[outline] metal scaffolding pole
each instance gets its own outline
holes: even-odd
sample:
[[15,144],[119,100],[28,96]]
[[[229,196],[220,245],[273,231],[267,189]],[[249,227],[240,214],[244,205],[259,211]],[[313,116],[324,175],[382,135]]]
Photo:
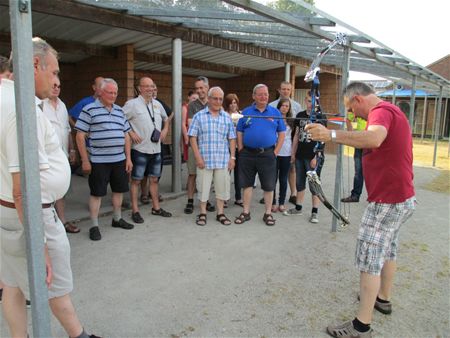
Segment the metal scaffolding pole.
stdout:
[[285,81],[290,82],[291,82],[290,76],[291,68],[291,64],[289,63],[285,63]]
[[412,84],[410,100],[409,120],[410,128],[411,128],[411,132],[414,134],[415,129],[413,123],[414,125],[415,115],[415,105],[416,85],[416,75],[413,75],[412,80]]
[[397,85],[394,81],[393,86],[393,91],[392,96],[391,103],[395,105],[396,97],[396,89]]
[[426,118],[428,108],[427,105],[427,99],[428,95],[425,95],[424,102],[423,114],[422,119],[421,137],[421,141],[423,141],[425,132]]
[[440,86],[439,99],[439,101],[437,109],[437,113],[438,115],[436,123],[435,130],[436,135],[435,136],[435,140],[433,158],[433,162],[432,166],[435,167],[436,165],[437,149],[439,137],[440,125],[441,118],[442,104],[443,90],[443,86]]
[[181,192],[181,150],[180,146],[181,130],[182,116],[181,118],[182,102],[182,40],[176,37],[172,42],[172,107],[174,115],[172,129],[172,192],[177,193]]
[[[343,145],[339,144],[337,145],[336,164],[335,182],[334,193],[334,205],[338,211],[340,210],[341,200],[340,202],[341,194],[341,187],[343,174]],[[341,88],[345,88],[348,82],[350,65],[350,54],[351,50],[348,46],[344,46],[344,56],[342,69]],[[339,98],[339,111],[341,116],[346,116],[346,110],[344,106],[342,98]],[[332,222],[332,232],[337,232],[337,218],[333,215]],[[342,129],[343,125],[339,127]]]
[[47,286],[45,282],[46,276],[46,271],[44,251],[44,233],[42,219],[40,179],[37,143],[37,132],[33,60],[31,12],[31,1],[25,0],[10,0],[9,4],[14,74],[15,82],[16,119],[17,127],[18,145],[21,173],[21,190],[23,198],[23,218],[25,233],[29,284],[31,301],[32,327],[34,337],[47,337],[51,336]]

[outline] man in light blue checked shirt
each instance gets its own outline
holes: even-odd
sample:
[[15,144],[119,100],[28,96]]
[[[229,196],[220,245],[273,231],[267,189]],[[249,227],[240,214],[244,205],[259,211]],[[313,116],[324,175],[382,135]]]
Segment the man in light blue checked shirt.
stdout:
[[212,87],[208,92],[208,104],[206,108],[195,114],[188,131],[191,146],[194,154],[197,167],[197,178],[196,182],[200,204],[200,213],[197,217],[196,224],[200,226],[206,225],[207,221],[206,207],[209,195],[212,180],[214,180],[215,193],[217,202],[217,213],[216,220],[224,225],[230,225],[231,221],[224,215],[224,202],[230,198],[230,171],[234,168],[235,164],[236,135],[233,123],[230,116],[223,110],[222,105],[224,94],[223,90],[219,87]]

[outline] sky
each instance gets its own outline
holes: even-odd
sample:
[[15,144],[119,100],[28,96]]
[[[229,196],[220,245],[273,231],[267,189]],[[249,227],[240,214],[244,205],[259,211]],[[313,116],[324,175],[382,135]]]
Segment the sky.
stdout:
[[[446,0],[433,0],[421,1],[399,0],[315,0],[315,7],[344,22],[377,40],[383,44],[422,66],[426,66],[450,54],[450,26],[449,21],[450,3]],[[358,73],[352,72],[351,78],[373,78],[370,76],[365,76]],[[268,0],[257,0],[262,3]]]
[[409,0],[378,0],[374,1],[360,0],[315,0],[315,6],[323,11],[348,24],[368,35],[413,61],[423,66],[427,66],[450,53],[450,27],[448,14],[450,10],[450,3],[442,0],[413,1]]

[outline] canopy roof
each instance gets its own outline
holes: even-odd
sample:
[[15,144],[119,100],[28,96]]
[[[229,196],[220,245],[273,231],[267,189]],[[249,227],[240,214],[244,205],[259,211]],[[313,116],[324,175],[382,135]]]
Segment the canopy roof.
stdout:
[[[442,85],[445,96],[450,96],[450,81],[424,67],[358,30],[300,0],[292,0],[304,8],[304,12],[297,14],[281,12],[249,0],[76,0],[34,0],[32,4],[33,16],[33,34],[43,36],[61,52],[61,60],[67,62],[76,62],[92,55],[113,54],[115,47],[125,44],[133,44],[135,49],[135,70],[171,71],[171,40],[177,36],[183,40],[183,70],[185,74],[197,75],[201,74],[213,77],[224,78],[282,67],[286,61],[296,65],[297,76],[303,75],[316,55],[334,39],[336,33],[342,32],[348,35],[347,47],[351,48],[350,70],[374,74],[396,82],[410,85],[412,78],[416,75],[416,87],[436,94]],[[323,71],[340,74],[343,62],[343,47],[336,47],[324,57],[321,66]],[[0,12],[0,53],[4,51],[10,29],[8,10]],[[0,7],[8,6],[8,0],[0,0]]]

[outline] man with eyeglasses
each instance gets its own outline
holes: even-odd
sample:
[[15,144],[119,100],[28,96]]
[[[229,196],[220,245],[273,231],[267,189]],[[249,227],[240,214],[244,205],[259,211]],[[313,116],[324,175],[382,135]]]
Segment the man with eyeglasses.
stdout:
[[[148,77],[142,77],[138,83],[139,96],[126,102],[123,109],[128,120],[132,128],[130,135],[132,142],[131,156],[133,163],[133,169],[131,175],[131,190],[132,220],[136,223],[143,223],[144,220],[139,211],[138,200],[138,192],[141,181],[145,178],[149,177],[150,183],[150,192],[153,202],[151,214],[164,217],[171,217],[171,214],[160,207],[159,202],[159,184],[158,180],[161,175],[161,164],[162,160],[161,147],[161,142],[166,136],[168,132],[169,124],[165,123],[162,129],[163,121],[167,121],[168,117],[162,105],[153,98],[154,83],[152,79]],[[154,133],[160,132],[159,136],[155,138]]]
[[[188,104],[188,112],[187,121],[189,126],[195,114],[200,111],[206,108],[208,103],[208,99],[207,95],[209,88],[209,82],[208,78],[203,76],[198,76],[195,82],[195,91],[198,95],[198,99]],[[195,157],[191,147],[189,147],[188,154],[187,169],[188,169],[187,192],[188,201],[185,207],[184,212],[187,214],[192,214],[194,210],[194,203],[193,198],[195,191],[197,168]],[[211,212],[215,211],[215,207],[208,202],[207,203],[206,209]]]
[[230,198],[230,171],[235,167],[235,142],[236,136],[234,126],[230,115],[223,110],[222,105],[224,94],[223,90],[219,87],[212,87],[208,92],[208,103],[206,108],[196,113],[189,128],[188,133],[197,168],[197,187],[200,204],[200,213],[197,217],[196,224],[200,226],[206,225],[207,221],[207,216],[206,209],[212,181],[214,180],[214,184],[217,207],[217,213],[216,220],[222,224],[228,226],[232,222],[224,215],[224,202]]
[[243,116],[239,121],[237,127],[237,137],[239,156],[239,177],[241,186],[244,190],[243,199],[243,211],[235,220],[235,224],[242,224],[251,219],[250,213],[250,209],[253,187],[255,180],[256,174],[258,174],[264,194],[265,212],[263,216],[263,221],[267,226],[271,226],[275,225],[275,220],[272,215],[272,206],[273,194],[276,184],[276,175],[277,163],[276,158],[284,142],[286,126],[279,111],[268,104],[269,96],[268,87],[264,84],[257,84],[253,90],[253,96],[254,103],[242,111]]
[[329,130],[321,124],[308,124],[305,129],[314,141],[333,142],[363,149],[363,168],[369,203],[362,218],[359,230],[355,254],[355,264],[360,272],[360,301],[357,314],[354,319],[341,324],[328,326],[327,332],[334,337],[355,337],[368,338],[372,337],[371,323],[374,309],[388,316],[392,311],[391,294],[396,268],[397,249],[399,245],[399,231],[402,225],[412,215],[415,208],[415,191],[413,181],[412,152],[412,133],[406,116],[398,107],[377,97],[373,88],[363,82],[351,82],[344,90],[344,103],[347,109],[367,121],[367,129],[362,131]]

